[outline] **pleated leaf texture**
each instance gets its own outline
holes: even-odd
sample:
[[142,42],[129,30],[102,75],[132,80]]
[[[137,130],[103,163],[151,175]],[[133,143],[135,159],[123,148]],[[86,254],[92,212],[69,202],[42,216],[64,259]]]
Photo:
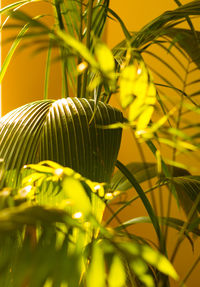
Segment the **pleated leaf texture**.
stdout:
[[3,158],[5,162],[5,170],[9,171],[16,176],[25,164],[34,163],[44,160],[51,160],[72,168],[86,177],[94,181],[103,182],[109,182],[111,177],[120,146],[122,130],[121,128],[114,129],[102,128],[104,126],[119,122],[123,122],[123,116],[120,111],[103,102],[99,102],[96,107],[93,100],[73,98],[56,100],[43,100],[27,104],[12,111],[0,119],[0,131],[1,135],[0,144],[0,158]]

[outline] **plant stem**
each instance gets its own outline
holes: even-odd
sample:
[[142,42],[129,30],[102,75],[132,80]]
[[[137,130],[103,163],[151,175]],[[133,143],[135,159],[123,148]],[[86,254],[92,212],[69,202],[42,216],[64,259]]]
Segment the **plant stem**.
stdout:
[[[86,46],[89,50],[90,48],[91,30],[92,22],[93,6],[93,1],[95,0],[89,0],[88,12],[87,25],[86,42]],[[86,93],[87,83],[88,75],[88,71],[86,70],[84,74],[83,85],[82,93],[82,97],[85,97]]]
[[[181,97],[180,104],[178,112],[177,120],[176,125],[176,129],[178,130],[180,126],[180,122],[181,118],[183,105],[184,101],[184,95],[186,87],[187,80],[190,63],[189,58],[188,60],[188,64],[185,73],[185,77],[183,83],[183,90],[182,88],[183,93],[181,93]],[[167,210],[167,214],[166,216],[167,218],[170,217],[171,210],[172,198],[172,193],[173,192],[169,191],[168,203]],[[172,159],[172,161],[176,161],[176,150],[177,152],[176,146],[173,150]],[[166,241],[167,243],[168,231],[168,227],[166,224],[165,235],[164,237]],[[171,172],[172,178],[173,181],[173,167]],[[174,137],[174,142],[176,142],[177,138],[177,136]],[[172,182],[171,187],[173,184]]]
[[[60,50],[62,62],[62,76],[63,74],[62,81],[62,91],[63,89],[62,97],[67,97],[69,96],[68,85],[68,79],[66,71],[67,71],[67,61],[65,53],[65,49],[62,47],[61,46]],[[64,31],[65,30],[60,7],[60,3],[57,1],[55,1],[56,12],[57,14],[58,19],[58,23],[60,30]]]
[[[83,24],[83,5],[82,0],[80,0],[80,22],[79,37],[79,41],[82,42]],[[79,74],[77,80],[77,97],[80,98],[81,96],[81,88],[82,78],[82,74]],[[79,56],[78,60],[78,64],[82,63],[81,62],[81,58]]]
[[[148,180],[149,189],[151,189],[153,185],[152,184],[150,177],[147,163],[145,157],[143,150],[140,144],[135,136],[135,134],[133,130],[131,130],[138,149],[144,166],[144,169],[146,173]],[[154,194],[154,191],[152,191],[151,194],[151,199],[153,208],[157,217],[158,214],[157,211],[156,202]]]
[[51,56],[51,52],[52,48],[50,43],[49,45],[49,49],[48,50],[46,64],[45,75],[44,94],[44,99],[48,99],[48,92],[49,84],[48,86],[49,80],[50,66]]
[[[135,178],[130,172],[121,162],[117,161],[116,165],[119,169],[126,177],[135,189],[138,194],[140,197],[149,216],[150,217],[159,241],[161,249],[162,249],[162,243],[161,245],[162,240],[162,236],[159,225],[157,216],[156,216],[152,207],[142,188],[139,184]],[[164,252],[165,254],[165,251]]]

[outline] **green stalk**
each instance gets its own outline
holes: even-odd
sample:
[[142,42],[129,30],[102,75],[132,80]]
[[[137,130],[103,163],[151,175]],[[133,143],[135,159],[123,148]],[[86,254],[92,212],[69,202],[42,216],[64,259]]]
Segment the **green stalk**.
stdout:
[[[82,38],[83,26],[83,11],[82,0],[80,0],[80,23],[79,38],[80,42],[82,42]],[[82,74],[79,74],[77,80],[77,97],[80,98],[81,96],[81,90],[82,78]],[[78,60],[78,64],[82,63],[81,62],[81,58],[79,56]]]
[[[136,144],[141,157],[141,159],[144,165],[144,168],[146,172],[148,180],[149,189],[151,189],[153,185],[152,184],[149,174],[148,167],[147,169],[147,164],[143,150],[140,144],[137,139],[133,130],[131,130],[132,132],[132,134],[134,138],[134,140]],[[157,209],[156,202],[154,194],[154,192],[152,189],[151,195],[151,199],[153,208],[156,216],[158,215]]]
[[49,44],[49,48],[48,50],[46,64],[45,75],[44,94],[44,99],[48,99],[48,95],[49,79],[50,67],[51,57],[51,53],[52,49],[51,44]]
[[[63,74],[62,81],[62,91],[63,89],[62,95],[63,93],[62,97],[69,97],[68,82],[68,78],[66,73],[67,69],[67,62],[65,58],[65,50],[62,46],[60,49],[60,50],[62,62],[62,76]],[[63,21],[60,6],[60,4],[58,0],[56,0],[55,3],[56,11],[58,19],[58,24],[61,31],[63,31],[65,30]]]
[[[187,68],[185,72],[185,77],[183,83],[183,90],[182,88],[183,93],[181,93],[180,106],[178,112],[178,114],[176,124],[176,129],[179,130],[181,121],[182,112],[184,100],[184,95],[186,87],[189,70],[190,65],[190,61],[188,59],[188,63]],[[167,210],[167,214],[166,216],[167,218],[170,217],[171,210],[172,198],[172,194],[173,193],[169,192],[168,201]],[[175,161],[176,159],[176,154],[177,150],[176,145],[173,149],[172,160]],[[166,224],[165,235],[165,239],[167,243],[168,231],[168,227]],[[177,139],[177,135],[175,135],[173,139],[173,140],[176,144]],[[169,190],[170,189],[171,190],[172,185],[173,187],[173,182],[172,184],[171,182]],[[172,178],[173,176],[173,167],[171,172],[172,174]]]
[[162,238],[162,234],[160,228],[157,216],[156,216],[152,207],[145,193],[140,185],[135,178],[130,172],[121,162],[118,161],[117,160],[116,165],[119,169],[126,177],[130,182],[135,189],[143,203],[144,206],[148,214],[151,219],[153,225],[158,238],[158,243],[159,241],[161,251],[165,254],[166,254],[166,250],[162,250],[166,248],[165,247],[162,243],[163,242]]
[[[88,14],[87,27],[86,42],[86,46],[89,50],[90,48],[90,39],[92,22],[93,6],[93,1],[95,0],[89,0]],[[83,85],[82,93],[82,97],[85,97],[86,93],[87,83],[88,75],[88,71],[86,70],[84,74]]]

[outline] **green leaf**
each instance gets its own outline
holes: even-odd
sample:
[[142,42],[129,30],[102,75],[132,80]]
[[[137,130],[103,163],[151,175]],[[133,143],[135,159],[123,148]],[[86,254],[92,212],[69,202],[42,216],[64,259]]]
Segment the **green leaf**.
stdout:
[[[131,173],[135,175],[134,176],[139,184],[140,183],[141,183],[156,176],[157,174],[157,170],[156,166],[158,166],[154,163],[148,163],[132,162],[126,165],[126,166]],[[125,175],[119,170],[113,175],[111,182],[111,189],[114,190],[125,191],[132,187],[131,183],[129,181]]]
[[72,48],[81,56],[91,65],[91,67],[98,70],[99,67],[93,55],[92,54],[85,45],[74,38],[69,34],[61,30],[57,30],[55,35],[53,35],[51,36],[56,36],[57,34],[58,38],[59,38],[63,40],[64,44],[68,45],[67,46]]
[[131,66],[127,66],[123,71],[121,75],[120,86],[120,98],[122,107],[125,108],[131,104],[133,102],[134,98],[133,89],[134,91],[134,82],[136,78],[136,75],[137,71],[135,66],[133,65],[129,65]]
[[115,13],[115,11],[109,8],[108,7],[108,11],[115,19],[116,17],[116,19],[119,23],[125,36],[127,40],[130,40],[131,36],[129,32],[124,23],[117,13]]
[[[115,89],[116,80],[115,69],[115,63],[113,55],[110,49],[103,43],[99,41],[98,40],[94,48],[94,53],[98,63],[99,63],[99,67],[102,75],[106,85],[107,82],[109,86],[112,91],[116,90]],[[98,79],[98,75],[97,73],[97,77],[93,76],[95,80],[95,77],[97,82],[95,87],[94,87],[95,89],[98,84],[99,86]],[[90,91],[91,89],[91,82],[90,84]],[[94,81],[93,79],[93,85],[94,85]]]
[[82,214],[87,216],[88,215],[90,214],[92,209],[91,205],[90,200],[84,189],[82,185],[79,181],[69,177],[65,179],[64,178],[63,186],[63,190],[68,198],[71,200],[72,204],[75,208],[76,212],[81,212],[80,216],[82,216]]
[[135,189],[138,194],[139,195],[144,206],[148,214],[152,221],[154,228],[159,240],[160,240],[161,234],[160,226],[159,225],[158,220],[151,205],[142,188],[139,184],[135,178],[130,172],[121,162],[117,161],[117,163],[116,165],[119,169],[127,178]]
[[76,38],[78,36],[79,36],[80,29],[79,25],[81,25],[81,21],[83,21],[81,18],[80,12],[81,10],[81,6],[82,4],[75,1],[56,1],[60,4],[61,10],[61,12],[65,21],[68,33]]
[[146,263],[142,260],[139,258],[137,258],[133,260],[130,265],[136,275],[140,281],[144,283],[145,286],[149,287],[153,287],[155,286],[153,278],[150,274],[146,274],[148,273],[148,267]]
[[110,271],[108,277],[108,283],[109,287],[123,287],[125,285],[126,277],[126,276],[125,272],[124,267],[120,259],[117,255],[115,255],[112,261],[111,268],[110,266]]
[[39,1],[42,1],[40,0],[21,0],[23,1],[18,1],[14,3],[12,3],[9,5],[1,8],[0,11],[0,15],[7,13],[11,10],[17,9],[16,8],[28,3]]
[[154,281],[151,275],[147,274],[144,274],[139,277],[140,281],[144,283],[147,287],[154,287],[155,286]]
[[100,68],[102,71],[104,73],[109,75],[111,72],[111,74],[114,72],[115,64],[113,55],[109,48],[103,43],[98,41],[95,46],[95,48],[94,53],[99,64]]
[[[100,38],[104,30],[105,24],[108,16],[107,13],[109,8],[110,0],[100,0],[95,3],[94,4],[93,10],[92,25],[91,29],[93,32],[95,37]],[[95,39],[94,40],[95,42]]]
[[[141,183],[157,176],[158,174],[157,165],[156,163],[152,163],[146,162],[147,163],[137,162],[130,162],[130,163],[126,165],[126,167],[134,176],[138,183]],[[129,181],[125,175],[119,170],[113,175],[111,182],[111,189],[114,190],[125,191],[132,187],[131,183]],[[177,165],[179,164],[170,162],[172,163],[166,166],[168,169],[173,171],[173,177],[177,177],[181,176],[190,175],[190,173],[185,169]],[[171,175],[169,174],[168,176],[164,175],[164,171],[162,169],[162,179],[168,179]]]
[[[173,266],[167,258],[162,254],[158,251],[147,245],[142,245],[135,242],[128,242],[124,243],[120,243],[119,245],[120,249],[122,249],[125,254],[125,256],[129,256],[129,261],[133,262],[138,259],[143,261],[159,270],[161,272],[171,277],[176,280],[179,278]],[[146,265],[144,264],[140,264],[140,266],[134,266],[135,269],[140,275],[145,274],[146,269]]]
[[50,167],[39,164],[31,164],[27,166],[24,166],[24,168],[30,168],[38,172],[45,173],[50,173],[50,174],[54,172],[54,169]]
[[28,30],[30,26],[28,24],[26,25],[25,25],[19,33],[15,40],[14,41],[5,59],[1,68],[0,75],[0,83],[1,83],[3,79],[7,69],[9,65],[15,51],[20,42],[21,42],[22,38]]
[[[194,36],[194,32],[190,30],[177,28],[171,28],[173,29],[168,29],[168,30],[165,35],[169,37],[184,50],[191,59],[197,66],[199,69],[200,67],[200,55],[199,57],[200,51],[199,43],[200,37],[200,32],[196,31]],[[196,38],[195,36],[196,34]]]
[[[180,231],[182,227],[187,223],[177,218],[169,217],[158,217],[158,219],[161,224],[165,224],[172,228],[176,229],[176,230]],[[145,216],[143,217],[136,217],[127,221],[122,223],[121,225],[116,227],[115,230],[121,230],[125,228],[123,227],[128,227],[135,224],[146,223],[151,223],[151,219],[149,217],[145,217]],[[194,226],[192,225],[198,224],[199,219],[197,219],[188,224],[186,231],[187,233],[191,232],[195,235],[200,236],[200,230]]]
[[154,105],[156,101],[156,90],[150,75],[147,69],[144,64],[145,63],[140,62],[138,66],[132,65],[125,67],[121,74],[120,81],[120,98],[123,109],[129,106],[129,117],[128,117],[130,121],[136,121],[136,126],[138,136],[139,132],[145,129],[150,121],[152,115],[154,110]]
[[[94,101],[90,100],[73,98],[69,98],[56,101],[50,100],[44,100],[28,104],[13,111],[0,119],[0,130],[2,137],[0,143],[0,157],[5,159],[5,170],[15,170],[16,174],[11,175],[9,180],[9,173],[6,181],[10,183],[13,180],[20,177],[16,177],[22,167],[26,164],[35,163],[46,160],[51,160],[73,169],[77,172],[90,179],[97,182],[105,182],[109,181],[114,167],[120,143],[122,129],[101,129],[101,126],[123,121],[122,113],[111,107],[100,102],[97,105],[97,109],[94,116],[95,104]],[[52,170],[47,168],[35,166],[35,168],[44,169],[48,172]],[[113,147],[110,152],[107,148],[109,145]],[[92,116],[94,120],[90,123]]]
[[[22,229],[24,225],[28,224],[35,225],[39,223],[46,224],[46,225],[51,224],[55,224],[53,223],[58,222],[63,223],[68,221],[67,215],[65,211],[60,209],[46,207],[37,205],[33,206],[29,206],[31,205],[24,203],[26,204],[21,204],[20,206],[3,209],[0,213],[0,231],[2,232],[6,232],[19,229]],[[72,218],[69,222],[73,222]]]
[[[189,176],[185,176],[175,177],[171,179],[173,183],[176,188],[179,199],[184,210],[186,214],[187,215],[188,215],[200,192],[200,176],[193,176],[187,175]],[[197,218],[197,212],[195,212],[193,216],[193,218]],[[199,213],[200,211],[200,204],[198,204],[197,209]]]
[[93,247],[93,249],[91,261],[88,272],[87,273],[87,286],[89,287],[93,287],[95,282],[95,287],[104,287],[105,285],[105,278],[106,274],[105,273],[105,269],[104,256],[103,251],[98,244],[94,244]]
[[148,246],[143,246],[142,248],[142,252],[141,254],[143,259],[148,263],[155,267],[161,272],[172,277],[173,279],[178,280],[179,277],[176,272],[173,266],[165,256],[161,254],[157,251],[153,249]]
[[196,15],[196,16],[200,15],[200,3],[197,1],[192,1],[183,5],[173,10],[165,12],[156,18],[154,19],[142,28],[132,39],[132,47],[140,47],[145,44],[151,41],[155,41],[158,37],[165,35],[165,33],[168,33],[168,29],[170,29],[177,24],[182,20],[185,21],[185,17],[188,16]]
[[45,74],[44,90],[44,99],[47,99],[48,97],[48,93],[49,77],[50,69],[51,59],[51,55],[52,49],[51,45],[49,45],[49,49],[48,50],[46,63]]

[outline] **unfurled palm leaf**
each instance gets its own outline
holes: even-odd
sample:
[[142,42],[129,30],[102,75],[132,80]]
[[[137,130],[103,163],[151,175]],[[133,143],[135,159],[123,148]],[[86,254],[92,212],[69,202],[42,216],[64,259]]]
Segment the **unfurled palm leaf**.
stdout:
[[[179,219],[171,217],[169,218],[162,217],[164,218],[159,217],[159,221],[163,224],[167,224],[168,225],[172,228],[176,229],[176,230],[180,231],[183,226],[185,223],[185,222]],[[151,223],[151,221],[149,217],[138,217],[131,219],[123,223],[122,224],[122,225],[117,227],[116,230],[121,230],[125,227],[127,227],[135,224],[146,223]],[[200,236],[200,231],[198,228],[194,228],[192,221],[187,227],[186,232],[190,232],[196,234],[194,235]]]
[[[157,176],[158,174],[157,165],[156,163],[152,163],[146,162],[147,163],[137,162],[132,162],[134,163],[130,163],[126,166],[130,172],[134,175],[138,182],[139,183],[145,182],[146,181]],[[111,189],[114,190],[125,191],[132,187],[131,184],[126,177],[119,169],[114,175],[112,178],[111,183]],[[168,165],[168,170],[172,170],[174,178],[182,176],[189,175],[189,173],[187,170],[173,166],[173,167]],[[165,179],[164,175],[160,175],[163,180]]]
[[[186,214],[188,215],[191,213],[190,212],[195,204],[197,205],[196,209],[199,213],[200,211],[199,197],[200,193],[200,177],[198,176],[193,176],[187,175],[189,176],[182,176],[174,177],[172,180],[172,181],[176,188],[178,196],[179,197],[183,208]],[[194,211],[194,213],[192,216],[195,214],[196,216],[196,211]]]
[[[65,166],[71,167],[85,176],[99,182],[109,181],[116,159],[120,143],[121,133],[121,129],[113,130],[103,129],[102,126],[123,121],[122,113],[111,107],[99,102],[94,117],[94,101],[88,101],[85,99],[71,99],[69,98],[56,101],[48,100],[41,101],[28,104],[9,113],[1,119],[1,140],[0,145],[1,157],[4,158],[6,169],[19,172],[23,165],[30,163],[36,163],[42,160],[53,160]],[[114,147],[110,153],[107,148],[108,145]]]
[[152,42],[158,39],[158,37],[166,35],[167,31],[176,25],[180,23],[180,20],[185,22],[185,17],[190,16],[199,16],[200,14],[200,3],[197,1],[193,1],[191,2],[181,6],[174,10],[165,12],[161,15],[149,23],[145,26],[135,35],[131,41],[132,46],[136,48],[136,47],[139,48],[146,44],[150,42]]
[[[40,0],[20,0],[22,1],[18,1],[14,3],[12,3],[9,5],[1,8],[0,11],[0,15],[6,14],[12,11],[16,11],[19,8],[29,3],[35,2],[38,1],[42,1]],[[2,30],[2,27],[1,28]]]

